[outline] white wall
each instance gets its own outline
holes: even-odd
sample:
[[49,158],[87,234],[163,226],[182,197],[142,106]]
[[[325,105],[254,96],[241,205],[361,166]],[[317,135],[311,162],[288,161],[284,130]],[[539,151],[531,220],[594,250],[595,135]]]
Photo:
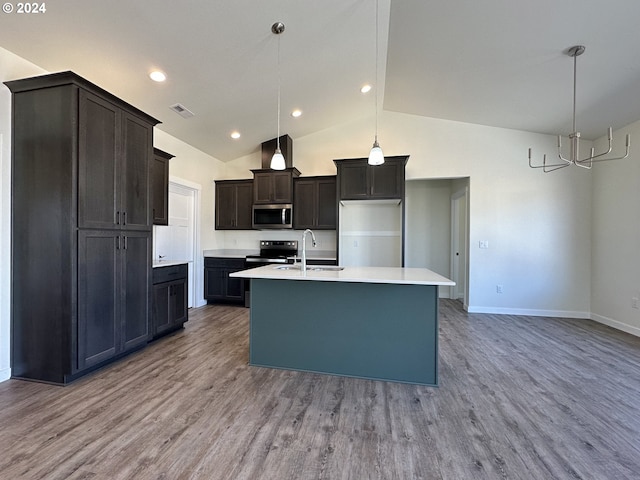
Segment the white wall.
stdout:
[[[633,298],[640,299],[640,255],[638,254],[640,245],[640,152],[638,148],[640,136],[640,122],[636,122],[614,133],[614,148],[619,152],[624,145],[624,135],[630,132],[633,141],[630,158],[611,162],[603,162],[593,167],[593,180],[592,209],[593,215],[591,236],[592,240],[592,303],[591,308],[592,318],[636,335],[640,335],[640,309],[632,308]],[[596,151],[601,150],[605,139],[601,138],[596,144]]]
[[[590,314],[591,232],[590,195],[591,172],[569,169],[547,174],[528,168],[527,149],[533,147],[535,155],[554,154],[555,137],[532,133],[429,118],[384,111],[380,118],[379,139],[385,155],[410,155],[407,167],[407,180],[470,177],[470,235],[469,310],[477,312],[517,313],[588,318]],[[332,159],[366,157],[372,141],[374,121],[370,118],[344,124],[294,140],[294,165],[305,175],[336,174]],[[251,178],[248,169],[260,167],[260,153],[256,153],[231,162],[226,171],[226,178]],[[478,249],[479,240],[488,241],[489,249]],[[497,284],[503,285],[503,294],[496,293]]]
[[[10,260],[11,256],[10,231],[11,204],[11,94],[6,85],[0,84],[0,170],[1,174],[0,189],[0,382],[10,377],[10,299],[11,295],[10,282]],[[46,73],[42,69],[4,49],[0,48],[0,82]]]
[[406,217],[405,266],[427,268],[446,277],[450,278],[451,222],[451,208],[452,180],[413,180],[406,182]]

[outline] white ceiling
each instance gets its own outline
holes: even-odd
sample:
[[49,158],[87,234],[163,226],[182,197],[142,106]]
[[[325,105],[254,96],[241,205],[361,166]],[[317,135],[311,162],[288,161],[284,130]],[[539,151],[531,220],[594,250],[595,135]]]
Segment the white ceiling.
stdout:
[[[260,143],[276,136],[277,82],[277,37],[269,31],[273,22],[282,21],[287,27],[281,38],[282,117],[280,130],[294,138],[373,114],[375,94],[361,95],[359,87],[375,78],[375,0],[222,0],[207,1],[57,0],[47,3],[45,14],[0,14],[0,46],[50,71],[72,70],[164,122],[159,128],[225,162],[257,150]],[[614,129],[640,119],[640,2],[636,0],[450,0],[380,0],[380,100],[385,110],[546,133],[569,133],[571,129],[573,60],[562,52],[574,44],[586,45],[586,53],[578,58],[577,126],[585,138],[597,138],[611,125]],[[162,85],[150,81],[147,75],[154,67],[166,71],[169,80]],[[185,120],[168,108],[179,102],[197,115]],[[303,116],[294,120],[288,113],[295,107],[303,109]],[[228,137],[234,129],[243,133],[238,141]]]

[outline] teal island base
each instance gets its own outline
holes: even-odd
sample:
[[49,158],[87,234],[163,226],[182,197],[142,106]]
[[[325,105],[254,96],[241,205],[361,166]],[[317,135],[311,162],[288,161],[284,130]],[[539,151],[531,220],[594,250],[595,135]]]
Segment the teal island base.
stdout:
[[346,376],[438,386],[438,285],[339,282],[304,280],[262,279],[251,278],[250,343],[250,364],[256,366],[298,370]]

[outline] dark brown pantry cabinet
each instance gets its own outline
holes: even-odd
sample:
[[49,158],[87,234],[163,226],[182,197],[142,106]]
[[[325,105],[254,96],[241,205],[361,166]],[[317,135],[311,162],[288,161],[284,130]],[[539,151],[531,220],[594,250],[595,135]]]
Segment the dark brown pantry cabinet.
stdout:
[[12,94],[12,373],[14,377],[64,384],[147,343],[150,337],[151,273],[151,230],[152,218],[149,171],[153,150],[153,127],[158,121],[72,72],[64,72],[5,82]]

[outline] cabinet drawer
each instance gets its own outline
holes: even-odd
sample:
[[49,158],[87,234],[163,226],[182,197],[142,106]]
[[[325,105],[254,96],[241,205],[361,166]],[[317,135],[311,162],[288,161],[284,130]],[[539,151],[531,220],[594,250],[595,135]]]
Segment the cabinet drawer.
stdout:
[[174,280],[186,278],[188,274],[188,264],[182,264],[178,265],[174,265],[161,267],[157,267],[153,268],[153,284],[157,284],[167,282]]
[[245,267],[245,259],[241,258],[205,257],[204,262],[205,268],[215,268],[222,267],[232,269],[243,270]]

